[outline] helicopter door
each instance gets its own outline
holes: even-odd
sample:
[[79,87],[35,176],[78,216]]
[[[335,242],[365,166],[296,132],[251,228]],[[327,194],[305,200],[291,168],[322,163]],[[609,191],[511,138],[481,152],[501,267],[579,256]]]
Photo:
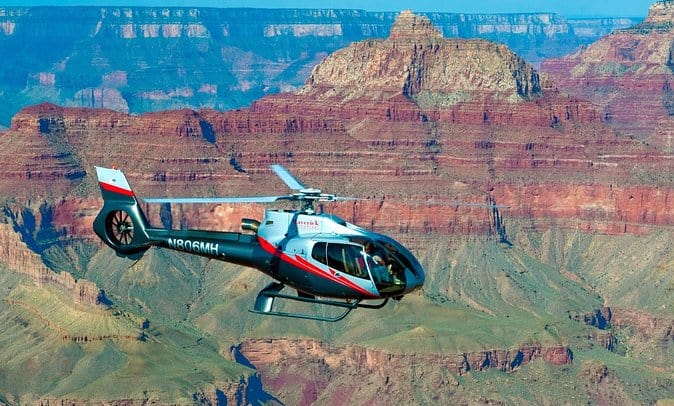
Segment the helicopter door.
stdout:
[[369,280],[370,278],[363,254],[362,247],[348,244],[319,242],[313,246],[312,255],[313,259],[334,269],[352,276]]

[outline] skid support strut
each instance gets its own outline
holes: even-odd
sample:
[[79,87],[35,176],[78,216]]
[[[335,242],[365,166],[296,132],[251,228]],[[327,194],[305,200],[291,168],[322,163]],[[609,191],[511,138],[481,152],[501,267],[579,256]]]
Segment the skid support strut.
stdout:
[[[335,322],[343,319],[354,309],[360,307],[364,308],[377,309],[382,308],[388,301],[388,297],[382,303],[374,305],[366,304],[361,304],[359,300],[347,302],[332,300],[317,299],[309,295],[293,296],[279,293],[285,286],[283,283],[273,282],[258,293],[252,312],[261,314],[285,317],[315,320],[320,321]],[[290,300],[299,302],[323,305],[336,307],[345,309],[342,313],[333,317],[323,316],[312,314],[281,312],[273,310],[274,301],[276,298]]]

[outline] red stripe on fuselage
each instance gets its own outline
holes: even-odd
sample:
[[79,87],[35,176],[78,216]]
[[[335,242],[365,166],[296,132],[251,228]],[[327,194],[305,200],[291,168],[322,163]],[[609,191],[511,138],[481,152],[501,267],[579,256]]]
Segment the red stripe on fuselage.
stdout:
[[118,187],[118,186],[103,182],[99,182],[100,186],[105,190],[109,192],[120,194],[130,197],[135,197],[135,195],[133,191]]
[[[258,236],[258,240],[262,248],[269,253],[294,266],[318,276],[344,286],[362,295],[367,298],[378,298],[380,297],[368,291],[344,277],[337,277],[331,274],[327,273],[322,269],[311,263],[302,257],[297,255],[294,258],[277,249],[275,246],[262,238]],[[331,271],[335,272],[331,267]]]

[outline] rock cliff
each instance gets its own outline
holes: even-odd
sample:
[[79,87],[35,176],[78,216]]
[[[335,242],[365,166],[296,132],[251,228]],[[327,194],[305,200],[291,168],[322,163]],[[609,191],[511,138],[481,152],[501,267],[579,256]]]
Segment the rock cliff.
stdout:
[[[627,304],[652,315],[667,352],[671,346],[665,318],[671,294],[672,155],[610,127],[602,110],[578,97],[566,96],[549,80],[506,47],[482,40],[445,39],[424,17],[403,12],[388,38],[360,41],[324,59],[299,91],[264,97],[246,109],[227,111],[187,109],[136,115],[105,109],[68,108],[45,103],[24,109],[13,118],[10,129],[0,134],[0,157],[7,170],[0,176],[6,220],[2,230],[8,250],[0,251],[0,262],[17,265],[24,274],[45,268],[44,263],[93,279],[113,300],[157,329],[142,327],[142,336],[153,345],[133,347],[143,361],[161,347],[162,361],[152,365],[188,365],[174,376],[209,381],[222,374],[216,352],[224,353],[235,342],[243,342],[239,352],[255,367],[286,403],[345,403],[348,389],[367,391],[358,401],[376,399],[376,389],[391,382],[388,398],[441,404],[447,401],[551,401],[557,394],[540,394],[556,380],[620,385],[621,362],[566,368],[576,350],[591,358],[626,345],[625,335],[599,330],[579,316],[604,305]],[[255,318],[245,311],[268,278],[247,271],[160,250],[151,250],[138,262],[117,258],[91,235],[91,222],[101,202],[92,167],[116,165],[125,171],[138,196],[221,196],[287,193],[285,186],[267,169],[270,163],[282,163],[307,184],[332,192],[364,199],[324,208],[362,227],[391,234],[411,248],[423,261],[428,273],[426,291],[374,313],[359,314],[331,329],[304,322]],[[263,206],[220,206],[144,207],[155,225],[235,230],[240,217],[261,218]],[[492,368],[545,377],[549,382],[530,380],[525,395],[485,393],[480,376],[465,373]],[[29,337],[35,330],[25,328],[19,292],[0,305],[15,331]],[[671,380],[667,365],[644,360],[653,353],[644,345],[637,363],[667,385]],[[375,349],[400,340],[420,348],[413,354]],[[622,399],[659,399],[657,384],[648,384],[649,394],[627,395]],[[508,204],[508,210],[492,210],[459,202]],[[509,388],[518,375],[503,373],[494,380]],[[216,363],[215,372],[191,369],[205,361]],[[559,388],[567,400],[578,394],[576,387]],[[193,399],[210,399],[219,392],[205,389]],[[620,316],[611,320],[627,332],[631,325]],[[422,395],[409,396],[416,381],[425,389]],[[297,378],[303,390],[293,392],[287,380]],[[236,388],[238,374],[219,387]],[[387,374],[386,367],[405,366],[397,375]],[[107,350],[101,357],[119,359],[116,351]],[[346,385],[332,387],[333,376]],[[13,250],[33,250],[21,256]],[[600,395],[584,395],[589,402]]]
[[[142,195],[196,195],[257,194],[259,190],[282,191],[283,186],[268,174],[267,164],[284,161],[301,178],[336,192],[371,198],[375,201],[335,207],[346,218],[363,221],[385,230],[483,231],[491,229],[492,216],[487,210],[462,207],[439,218],[432,213],[456,200],[483,202],[489,199],[510,206],[508,217],[534,219],[542,228],[558,217],[570,228],[613,233],[644,233],[653,225],[672,226],[671,186],[672,156],[607,128],[601,113],[587,102],[562,95],[552,84],[541,80],[533,68],[503,46],[480,40],[444,39],[425,18],[404,12],[387,40],[362,41],[332,55],[318,65],[301,91],[262,98],[249,109],[228,112],[180,110],[136,116],[105,110],[63,108],[45,104],[27,108],[13,118],[11,130],[0,136],[7,167],[0,180],[13,195],[57,200],[61,196],[96,197],[95,181],[89,175],[94,165],[121,166]],[[80,214],[93,215],[95,202],[80,200],[87,209]],[[356,178],[366,176],[374,183],[363,184]]]
[[55,285],[69,293],[74,302],[94,306],[100,304],[104,298],[104,294],[93,282],[83,279],[76,280],[70,273],[66,272],[57,273],[46,267],[43,261],[21,238],[11,224],[5,223],[0,223],[0,261],[14,271],[28,276],[36,285]]
[[[542,348],[538,346],[531,346],[510,350],[491,350],[478,353],[450,354],[392,354],[358,346],[336,347],[312,340],[290,339],[274,339],[270,340],[248,340],[232,347],[232,357],[240,362],[255,365],[267,387],[275,393],[294,393],[296,403],[303,404],[327,403],[332,404],[345,403],[358,404],[423,403],[430,401],[447,402],[454,399],[451,388],[460,385],[456,379],[472,371],[485,371],[492,368],[505,372],[512,371],[539,358],[556,365],[568,365],[572,363],[572,353],[567,347]],[[418,382],[417,391],[405,393],[410,381]]]
[[672,104],[671,84],[674,80],[671,67],[672,31],[672,21],[674,17],[674,3],[667,1],[654,2],[645,21],[630,28],[616,31],[572,55],[563,58],[547,60],[542,63],[541,70],[550,76],[561,89],[569,93],[592,101],[601,108],[606,122],[625,134],[648,142],[669,153],[674,151],[672,144],[673,125],[671,120]]
[[[427,18],[406,11],[401,13],[392,27],[388,40],[380,41],[371,40],[352,45],[331,55],[314,69],[304,88],[299,93],[303,95],[328,94],[330,98],[338,98],[346,102],[358,98],[386,98],[400,94],[412,97],[433,99],[434,93],[446,96],[433,102],[447,105],[460,102],[462,98],[470,100],[476,92],[483,93],[495,92],[505,100],[529,99],[541,93],[538,76],[531,67],[504,46],[484,41],[446,40]],[[483,58],[472,58],[479,53]]]
[[[7,108],[0,112],[0,125],[7,127],[11,116],[24,106],[49,101],[62,105],[114,109],[118,111],[136,113],[186,107],[195,108],[211,107],[226,109],[246,106],[265,94],[289,91],[301,86],[314,66],[328,54],[354,41],[387,36],[397,13],[377,13],[358,10],[228,9],[177,7],[1,7],[0,15],[0,51],[11,63],[0,66],[0,99]],[[624,21],[586,20],[579,36],[574,34],[574,22],[550,13],[515,15],[477,15],[430,13],[429,17],[447,37],[484,38],[507,44],[533,62],[540,61],[542,56],[558,56],[572,51],[579,45],[588,43],[610,28],[631,25]]]

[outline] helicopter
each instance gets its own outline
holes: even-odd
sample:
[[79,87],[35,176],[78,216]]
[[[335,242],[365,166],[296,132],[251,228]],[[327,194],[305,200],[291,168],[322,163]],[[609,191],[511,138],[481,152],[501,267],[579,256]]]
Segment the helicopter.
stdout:
[[[379,309],[384,307],[390,299],[399,300],[405,295],[422,288],[425,278],[424,268],[408,249],[391,237],[367,230],[328,213],[316,213],[314,203],[353,200],[357,199],[324,193],[319,189],[307,187],[298,180],[282,165],[274,164],[269,167],[293,192],[286,195],[270,196],[196,198],[142,198],[146,204],[195,204],[272,203],[285,200],[301,203],[299,210],[267,209],[262,220],[243,218],[240,224],[242,232],[228,232],[204,230],[177,230],[152,227],[141,208],[138,200],[122,171],[115,168],[95,167],[104,204],[93,223],[94,232],[120,256],[137,260],[152,246],[188,253],[256,269],[266,274],[274,280],[258,293],[252,311],[260,314],[332,322],[342,320],[355,308]],[[335,316],[278,311],[274,309],[275,299],[315,304],[340,309]],[[295,290],[296,294],[280,293],[286,287]]]

